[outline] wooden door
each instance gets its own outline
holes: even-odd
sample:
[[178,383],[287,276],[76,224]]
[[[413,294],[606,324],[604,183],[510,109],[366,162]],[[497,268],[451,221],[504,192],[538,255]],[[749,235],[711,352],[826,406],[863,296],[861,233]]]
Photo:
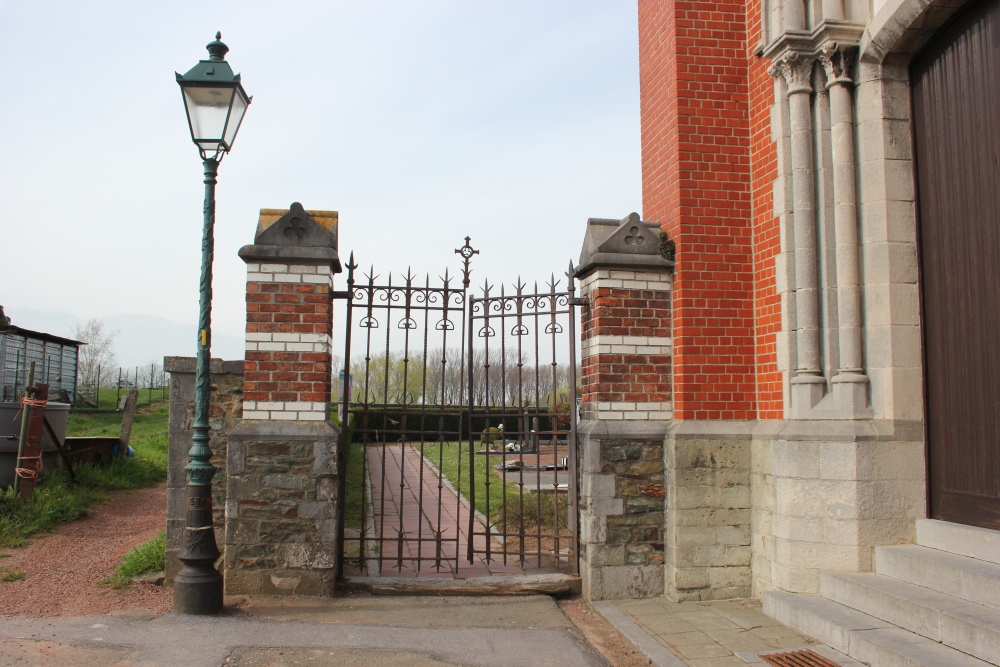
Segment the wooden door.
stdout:
[[975,4],[940,34],[912,64],[914,129],[917,169],[918,210],[925,365],[925,385],[931,517],[1000,530],[1000,84],[1000,0],[984,0]]

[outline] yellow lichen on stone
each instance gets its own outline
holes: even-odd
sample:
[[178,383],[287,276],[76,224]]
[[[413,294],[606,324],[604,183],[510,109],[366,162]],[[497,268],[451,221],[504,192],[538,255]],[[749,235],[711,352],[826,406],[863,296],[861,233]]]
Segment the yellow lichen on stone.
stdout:
[[[335,233],[338,225],[338,211],[306,210],[305,212],[322,228],[326,231]],[[283,216],[288,213],[290,209],[260,209],[258,224],[256,234],[258,235],[267,229]]]

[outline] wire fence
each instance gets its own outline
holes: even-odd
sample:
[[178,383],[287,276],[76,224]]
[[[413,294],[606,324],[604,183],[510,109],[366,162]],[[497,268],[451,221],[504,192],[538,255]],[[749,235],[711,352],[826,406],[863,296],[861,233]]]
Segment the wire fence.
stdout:
[[158,363],[147,366],[111,369],[98,366],[92,382],[86,384],[81,380],[77,387],[75,407],[81,409],[122,409],[124,401],[131,389],[138,390],[138,405],[146,405],[167,399],[169,395],[169,377]]

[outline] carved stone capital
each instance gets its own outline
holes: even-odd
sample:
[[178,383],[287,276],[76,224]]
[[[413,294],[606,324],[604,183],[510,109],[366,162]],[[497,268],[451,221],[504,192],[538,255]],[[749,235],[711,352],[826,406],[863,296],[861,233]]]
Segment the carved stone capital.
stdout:
[[800,93],[811,93],[813,90],[811,82],[811,74],[813,65],[815,61],[815,57],[799,52],[789,50],[776,59],[767,71],[773,76],[781,75],[785,80],[788,88],[787,92],[789,96]]
[[821,48],[818,58],[826,74],[827,80],[827,88],[837,85],[851,86],[854,82],[851,75],[851,71],[857,51],[857,46],[852,44],[843,45],[831,40],[826,42]]

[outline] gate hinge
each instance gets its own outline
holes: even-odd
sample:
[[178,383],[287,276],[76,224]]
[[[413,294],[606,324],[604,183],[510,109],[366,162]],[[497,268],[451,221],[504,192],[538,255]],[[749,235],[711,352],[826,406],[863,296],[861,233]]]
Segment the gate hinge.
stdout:
[[343,290],[339,291],[331,291],[331,299],[346,299],[350,298],[351,292],[348,290]]
[[589,305],[589,299],[585,297],[575,297],[569,300],[570,305],[577,306],[584,306]]

